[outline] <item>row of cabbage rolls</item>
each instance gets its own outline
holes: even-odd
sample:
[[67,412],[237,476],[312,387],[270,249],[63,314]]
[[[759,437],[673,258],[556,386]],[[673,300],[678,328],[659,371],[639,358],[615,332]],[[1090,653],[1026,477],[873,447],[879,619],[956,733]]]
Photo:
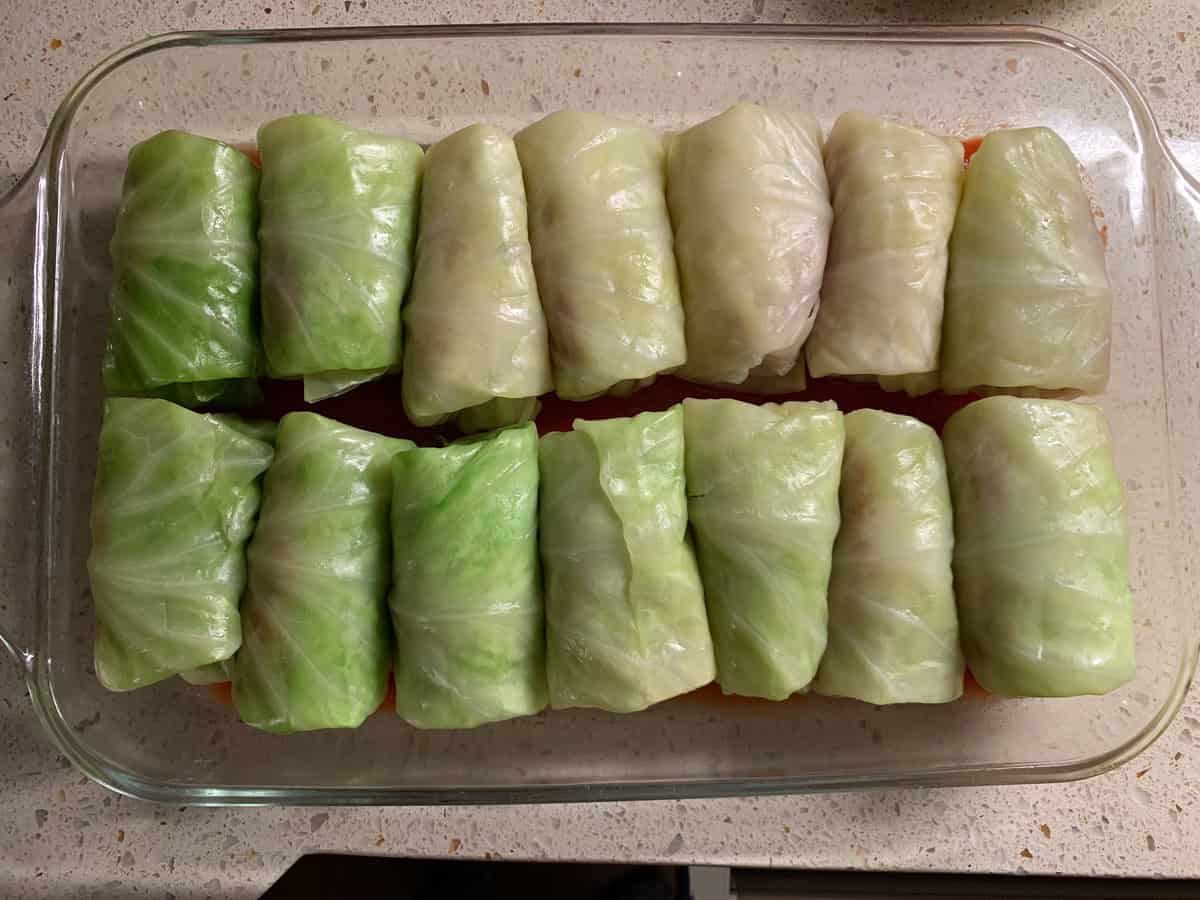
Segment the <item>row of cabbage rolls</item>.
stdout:
[[111,394],[161,396],[189,405],[242,400],[256,375],[304,379],[306,400],[331,396],[403,366],[402,403],[412,423],[426,427],[457,416],[464,432],[530,419],[542,393],[578,400],[636,389],[663,373],[765,393],[799,390],[809,374],[869,377],[912,392],[973,387],[1102,390],[1108,378],[1111,302],[1102,249],[1074,155],[1047,127],[998,131],[985,137],[964,176],[963,143],[855,111],[839,117],[826,142],[814,117],[744,103],[665,140],[647,128],[590,112],[558,111],[512,137],[489,125],[468,127],[423,150],[412,141],[356,130],[315,115],[290,116],[259,130],[260,171],[247,155],[217,141],[171,130],[138,145],[131,152],[112,249],[115,274],[105,382]]
[[745,403],[734,399],[689,399],[663,412],[575,423],[572,431],[538,435],[533,424],[515,425],[433,449],[353,428],[310,412],[289,413],[276,426],[192,411],[158,399],[110,399],[101,438],[89,566],[97,615],[95,671],[108,689],[128,690],[181,674],[193,681],[231,680],[234,703],[245,723],[276,733],[358,725],[382,703],[394,670],[396,712],[418,728],[462,728],[568,706],[629,713],[716,681],[726,693],[779,700],[805,689],[879,704],[948,702],[964,691],[964,660],[982,687],[1005,696],[1062,696],[1108,692],[1134,676],[1133,633],[1123,492],[1113,465],[1109,432],[1099,407],[1058,400],[997,396],[973,402],[951,417],[942,436],[913,418],[871,409],[843,415],[832,402]]

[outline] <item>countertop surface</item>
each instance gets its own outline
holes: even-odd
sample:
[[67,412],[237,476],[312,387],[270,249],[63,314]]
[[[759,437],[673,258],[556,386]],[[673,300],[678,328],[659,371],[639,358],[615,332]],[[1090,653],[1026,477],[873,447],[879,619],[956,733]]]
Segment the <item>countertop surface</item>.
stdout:
[[[0,897],[79,896],[256,897],[302,853],[318,851],[475,858],[572,859],[795,867],[1200,877],[1200,693],[1193,691],[1181,713],[1153,747],[1131,763],[1097,778],[1071,784],[1018,787],[897,790],[771,798],[484,808],[208,809],[157,806],[112,795],[75,771],[40,732],[16,666],[0,657]],[[1069,32],[1109,53],[1146,93],[1175,152],[1193,171],[1200,171],[1200,6],[1168,0],[1047,2],[1004,0],[968,4],[874,0],[835,0],[831,2],[644,0],[639,2],[482,0],[458,3],[372,0],[259,0],[255,3],[196,0],[162,5],[148,0],[7,1],[0,54],[0,194],[31,164],[59,100],[83,73],[108,53],[148,34],[181,29],[521,21],[642,20],[646,21],[1036,23]],[[1200,426],[1200,412],[1189,404],[1186,426]],[[13,349],[0,346],[0,363],[8,366]]]

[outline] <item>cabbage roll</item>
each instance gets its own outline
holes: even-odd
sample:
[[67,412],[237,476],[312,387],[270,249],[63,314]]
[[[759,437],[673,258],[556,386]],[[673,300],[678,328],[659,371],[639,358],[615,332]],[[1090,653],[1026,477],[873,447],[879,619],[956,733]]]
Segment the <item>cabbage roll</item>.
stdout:
[[545,581],[547,661],[550,702],[553,707],[595,707],[614,712],[632,712],[707,684],[715,677],[713,649],[696,559],[688,538],[684,470],[683,409],[678,405],[665,412],[644,413],[631,418],[575,422],[572,432],[547,434],[540,441],[541,488],[539,541]]
[[957,139],[941,137],[859,112],[847,112],[837,119],[824,150],[833,201],[834,215],[828,263],[825,268],[821,310],[805,351],[812,376],[861,374],[904,375],[932,372],[938,368],[949,243],[963,181],[963,146]]
[[752,376],[790,373],[816,317],[833,213],[822,159],[820,126],[810,114],[769,110],[750,103],[739,103],[716,117],[674,136],[669,143],[667,188],[686,319],[687,364],[679,374],[691,380],[710,383],[740,383]]
[[816,673],[827,639],[827,593],[834,542],[839,526],[838,492],[844,444],[843,416],[831,401],[756,405],[729,399],[705,400],[685,399],[688,512],[695,540],[717,660],[717,681],[725,693],[781,700],[808,686]]
[[305,399],[311,401],[340,393],[379,376],[402,361],[401,306],[412,272],[423,158],[421,148],[411,141],[354,129],[320,116],[298,115],[275,120],[259,129],[258,140],[262,163],[261,218],[263,339],[270,372],[275,377],[305,377]]
[[92,544],[88,565],[96,611],[95,672],[108,690],[123,691],[152,684],[177,674],[228,659],[238,650],[243,636],[238,606],[246,583],[245,545],[253,529],[260,502],[259,478],[273,459],[272,445],[239,431],[232,419],[198,414],[160,399],[116,398],[106,401],[91,517]]
[[537,543],[538,486],[537,431],[531,423],[439,448],[420,448],[395,456],[392,465],[394,495],[392,508],[393,578],[390,606],[396,641],[394,665],[397,713],[420,728],[464,728],[536,713],[547,705],[544,617]]
[[[526,402],[552,389],[547,331],[532,267],[522,173],[514,143],[507,134],[491,126],[473,125],[437,142],[427,153],[422,188],[420,227],[413,284],[404,315],[406,334],[402,398],[407,417],[418,426],[436,425],[454,414],[500,399],[510,401],[501,408],[515,416],[534,408]],[[487,417],[496,427],[518,421],[497,421],[495,405]]]
[[974,678],[990,692],[1011,696],[1065,696],[1106,693],[1131,680],[1135,674],[1132,600],[1128,582],[1127,529],[1123,489],[1114,465],[1108,427],[1100,408],[1063,401],[998,396],[976,401],[949,418],[943,433],[955,519],[954,577],[964,654]]
[[548,324],[555,390],[563,399],[585,400],[616,389],[628,389],[685,363],[684,320],[664,189],[664,156],[661,139],[649,129],[594,113],[561,110],[526,128],[515,137],[529,203],[529,228],[538,288]]
[[1032,128],[989,133],[971,159],[951,243],[940,378],[945,389],[958,392],[979,386],[1102,391],[1108,381],[1112,298],[1104,263],[1104,250],[1080,176],[1079,163],[1065,143],[1049,128]]
[[163,398],[195,405],[205,403],[241,379],[253,379],[261,372],[261,354],[258,319],[257,168],[246,155],[224,143],[179,131],[165,131],[135,146],[130,152],[115,231],[110,247],[114,276],[111,298],[112,319],[103,364],[104,385],[110,394],[125,395],[163,394]]
[[263,510],[248,551],[249,581],[242,608],[244,642],[235,660],[233,698],[243,722],[276,733],[357,727],[384,699],[391,659],[391,634],[386,603],[391,551],[389,520],[392,457],[414,444],[349,427],[312,413],[289,413],[279,423],[276,458],[265,478]]
[[839,496],[842,523],[835,542],[829,592],[829,641],[813,688],[819,693],[859,699],[873,704],[949,702],[962,695],[964,671],[952,580],[953,522],[943,449],[935,430],[913,418],[865,408],[845,416],[845,450]]

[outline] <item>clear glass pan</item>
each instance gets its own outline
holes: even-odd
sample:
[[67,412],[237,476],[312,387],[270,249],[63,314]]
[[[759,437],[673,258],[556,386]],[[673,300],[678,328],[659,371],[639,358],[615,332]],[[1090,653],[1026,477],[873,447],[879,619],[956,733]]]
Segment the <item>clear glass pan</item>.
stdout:
[[[900,784],[976,784],[1067,780],[1097,774],[1134,756],[1158,736],[1182,703],[1197,657],[1196,611],[1183,540],[1195,511],[1175,506],[1195,451],[1177,426],[1198,374],[1189,361],[1197,318],[1192,294],[1200,271],[1200,191],[1165,149],[1149,110],[1130,80],[1100,53],[1062,34],[1029,28],[551,25],[383,28],[176,34],[150,39],[111,56],[82,80],[58,109],[35,167],[0,204],[7,275],[0,288],[8,312],[0,329],[21,362],[3,370],[5,445],[0,467],[3,526],[0,641],[25,669],[34,708],[56,745],[86,774],[116,791],[175,804],[371,804],[563,801],[783,793]],[[102,396],[99,375],[110,273],[107,247],[128,146],[163,128],[182,128],[236,142],[251,141],[259,123],[286,113],[311,110],[428,142],[477,120],[515,129],[558,107],[594,108],[669,129],[695,122],[742,98],[815,111],[827,126],[840,111],[861,107],[963,137],[1006,125],[1045,124],[1059,130],[1079,156],[1108,236],[1108,262],[1116,293],[1112,384],[1100,401],[1110,416],[1129,500],[1139,665],[1137,681],[1110,696],[1064,701],[967,700],[945,706],[884,708],[814,697],[781,704],[719,704],[686,698],[632,716],[563,711],[468,732],[416,732],[391,716],[375,716],[360,730],[275,737],[240,726],[231,710],[177,679],[127,695],[106,693],[91,674],[92,612],[86,574],[89,504]]]

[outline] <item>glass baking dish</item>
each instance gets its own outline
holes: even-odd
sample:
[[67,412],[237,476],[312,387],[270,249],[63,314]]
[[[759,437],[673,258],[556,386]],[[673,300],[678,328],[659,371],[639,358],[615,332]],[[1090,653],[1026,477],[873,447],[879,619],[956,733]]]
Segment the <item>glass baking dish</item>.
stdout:
[[[1175,502],[1195,469],[1191,420],[1183,415],[1197,377],[1189,356],[1197,319],[1191,293],[1198,277],[1200,192],[1165,149],[1146,103],[1128,78],[1100,53],[1064,35],[1031,28],[550,25],[381,28],[172,34],[140,42],[108,58],[82,80],[58,109],[37,162],[0,206],[7,263],[5,338],[17,352],[5,371],[1,641],[24,668],[34,709],[55,743],[84,773],[116,791],[175,804],[373,804],[565,801],[783,793],[900,784],[977,784],[1068,780],[1100,773],[1136,755],[1159,735],[1181,704],[1197,659],[1195,591],[1185,565],[1193,512]],[[827,126],[840,111],[858,107],[965,137],[1005,125],[1046,124],[1060,131],[1080,158],[1104,229],[1116,298],[1112,384],[1100,401],[1110,417],[1129,500],[1139,667],[1136,681],[1110,696],[1063,701],[968,698],[942,707],[883,707],[808,697],[779,704],[727,702],[708,692],[623,717],[584,711],[556,712],[467,732],[418,732],[389,715],[377,715],[359,730],[276,737],[241,726],[231,710],[177,679],[129,694],[109,694],[91,673],[93,622],[86,573],[89,505],[102,395],[99,376],[110,269],[107,249],[127,151],[133,143],[169,126],[248,143],[260,123],[283,114],[310,110],[428,142],[477,120],[515,129],[558,107],[594,108],[670,130],[699,120],[743,98],[814,111]]]

